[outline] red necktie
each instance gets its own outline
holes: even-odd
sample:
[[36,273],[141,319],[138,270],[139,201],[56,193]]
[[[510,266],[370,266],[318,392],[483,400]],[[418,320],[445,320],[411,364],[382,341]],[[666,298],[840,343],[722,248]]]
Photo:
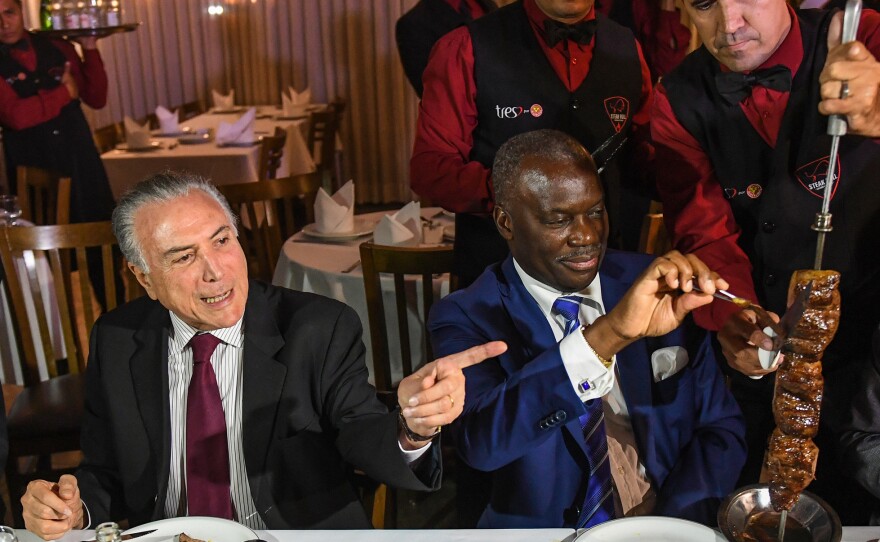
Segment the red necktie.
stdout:
[[188,516],[207,516],[232,519],[233,515],[230,491],[230,478],[225,417],[215,374],[210,359],[216,347],[221,341],[209,333],[195,335],[189,343],[193,352],[193,371],[187,397],[186,442],[186,487]]

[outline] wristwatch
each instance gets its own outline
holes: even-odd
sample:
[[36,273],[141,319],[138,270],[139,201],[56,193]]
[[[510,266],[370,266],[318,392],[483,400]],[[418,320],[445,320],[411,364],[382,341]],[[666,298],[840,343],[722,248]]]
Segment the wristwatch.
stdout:
[[413,431],[409,428],[405,418],[402,413],[402,411],[398,411],[399,421],[407,439],[413,442],[420,442],[431,441],[441,433],[441,426],[438,426],[433,434],[426,436],[421,435]]

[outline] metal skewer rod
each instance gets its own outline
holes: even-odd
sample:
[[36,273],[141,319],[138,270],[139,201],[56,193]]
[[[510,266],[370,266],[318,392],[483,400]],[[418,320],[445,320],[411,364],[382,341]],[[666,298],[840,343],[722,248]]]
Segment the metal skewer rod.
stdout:
[[[833,186],[837,180],[836,175],[840,137],[847,133],[847,123],[845,115],[836,114],[829,116],[827,131],[828,135],[832,135],[829,165],[826,175],[821,211],[816,214],[815,221],[811,228],[818,233],[814,264],[814,268],[818,270],[822,268],[822,263],[826,233],[832,231],[832,216],[829,210]],[[862,7],[862,0],[847,0],[844,17],[841,43],[848,43],[855,40]],[[845,80],[842,84],[840,98],[845,99],[848,95],[848,85]]]
[[788,510],[782,510],[780,515],[780,519],[777,537],[778,542],[783,542],[787,520]]

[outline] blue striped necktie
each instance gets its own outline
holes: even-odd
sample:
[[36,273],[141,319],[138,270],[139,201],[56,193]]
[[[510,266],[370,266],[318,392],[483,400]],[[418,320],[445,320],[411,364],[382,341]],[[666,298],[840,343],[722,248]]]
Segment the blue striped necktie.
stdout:
[[[608,456],[608,449],[603,410],[601,399],[593,399],[584,403],[587,412],[579,418],[581,424],[590,472],[587,481],[587,489],[581,515],[577,523],[578,528],[590,527],[615,518],[611,472]],[[579,311],[582,298],[578,296],[565,296],[555,299],[552,310],[561,315],[565,321],[565,332],[566,336],[580,328]]]

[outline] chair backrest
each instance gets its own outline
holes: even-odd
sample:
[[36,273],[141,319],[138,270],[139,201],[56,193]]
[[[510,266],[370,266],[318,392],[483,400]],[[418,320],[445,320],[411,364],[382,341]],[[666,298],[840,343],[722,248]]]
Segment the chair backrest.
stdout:
[[138,124],[142,126],[147,125],[148,128],[152,130],[159,128],[159,123],[157,115],[155,113],[151,113],[137,120]]
[[339,114],[333,107],[329,107],[325,110],[314,111],[310,113],[309,129],[307,141],[308,147],[316,161],[317,168],[328,182],[328,188],[333,187],[331,182],[334,173],[335,161],[336,138]]
[[94,142],[100,153],[104,153],[114,149],[116,145],[124,141],[124,127],[122,123],[118,122],[96,129],[93,134]]
[[[116,273],[123,271],[124,264],[113,250],[116,240],[112,232],[111,223],[107,221],[64,225],[0,227],[0,255],[11,301],[19,345],[22,355],[22,374],[25,385],[32,385],[40,381],[40,366],[43,362],[50,377],[66,371],[59,369],[57,360],[66,359],[68,372],[77,373],[84,369],[88,353],[88,333],[101,311],[93,301],[86,254],[88,249],[97,250],[102,260],[104,300],[103,305],[108,311],[116,307]],[[55,342],[60,330],[63,353]],[[84,325],[85,337],[78,330],[78,325]],[[74,275],[71,270],[74,260],[78,269]],[[141,292],[132,292],[127,298],[133,298]],[[42,357],[38,351],[38,344],[42,349]]]
[[250,183],[216,186],[241,219],[239,239],[249,262],[249,271],[252,277],[270,281],[284,241],[305,225],[313,221],[313,210],[315,197],[321,185],[321,177],[316,173]]
[[639,246],[639,251],[644,253],[656,255],[661,255],[667,252],[671,249],[671,243],[665,225],[662,210],[662,205],[658,202],[652,202],[648,213],[644,216]]
[[66,224],[70,222],[71,179],[48,171],[43,169],[30,166],[17,166],[17,192],[22,212],[22,218],[38,225]]
[[[427,316],[434,301],[433,282],[435,275],[453,272],[453,250],[452,246],[411,247],[395,247],[378,245],[368,242],[360,245],[360,253],[368,311],[373,360],[373,374],[376,388],[381,392],[393,389],[390,361],[390,349],[380,275],[384,273],[393,275],[396,315],[399,334],[403,377],[413,372],[409,330],[405,275],[420,275],[422,290],[421,316],[423,325],[427,325]],[[434,358],[426,328],[425,333],[425,360]]]
[[287,131],[277,126],[273,136],[263,136],[261,143],[261,147],[259,163],[259,180],[275,179],[277,171],[280,167],[283,156],[287,138]]
[[188,102],[174,108],[175,109],[179,109],[179,115],[180,121],[188,120],[203,113],[205,110],[200,100],[196,100],[194,101]]

